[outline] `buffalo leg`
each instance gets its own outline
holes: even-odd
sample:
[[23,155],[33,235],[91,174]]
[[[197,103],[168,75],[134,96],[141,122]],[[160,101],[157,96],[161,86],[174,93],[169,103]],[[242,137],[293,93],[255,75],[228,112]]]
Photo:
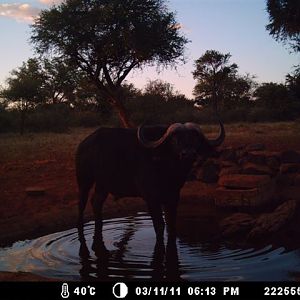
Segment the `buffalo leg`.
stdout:
[[148,202],[146,201],[148,205],[149,212],[153,222],[154,229],[156,234],[156,238],[158,243],[163,243],[164,237],[164,230],[165,224],[163,218],[161,206],[157,203],[151,203],[150,201]]
[[97,190],[97,186],[96,189],[95,193],[92,198],[92,205],[95,218],[95,238],[100,238],[102,241],[102,228],[103,224],[102,217],[102,212],[104,201],[106,200],[108,193]]
[[177,213],[177,209],[178,201],[179,197],[174,197],[172,200],[167,202],[164,207],[165,216],[166,224],[167,224],[168,238],[169,242],[175,241],[176,239],[176,225]]
[[86,205],[88,200],[89,192],[90,187],[86,187],[84,188],[80,188],[79,193],[79,203],[78,210],[79,208],[78,215],[78,224],[77,222],[78,230],[79,230],[83,232],[83,216]]

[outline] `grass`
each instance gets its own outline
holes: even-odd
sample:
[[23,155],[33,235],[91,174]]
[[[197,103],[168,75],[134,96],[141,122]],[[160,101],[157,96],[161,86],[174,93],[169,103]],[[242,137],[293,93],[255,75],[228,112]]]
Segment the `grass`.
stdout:
[[[68,133],[29,133],[22,136],[18,134],[12,133],[0,135],[0,163],[5,163],[15,161],[28,161],[50,159],[56,159],[60,157],[73,157],[76,148],[80,141],[89,134],[95,130],[95,128],[72,128]],[[226,125],[226,145],[233,144],[266,143],[273,150],[279,150],[286,147],[300,151],[300,122],[295,122],[261,123],[239,123]],[[218,125],[203,125],[201,129],[210,137],[216,136],[218,129]]]
[[75,128],[67,133],[34,133],[26,134],[22,136],[14,133],[0,135],[0,163],[14,161],[25,160],[29,160],[54,159],[56,155],[61,156],[69,155],[74,152],[76,147],[83,138],[95,129],[87,128]]

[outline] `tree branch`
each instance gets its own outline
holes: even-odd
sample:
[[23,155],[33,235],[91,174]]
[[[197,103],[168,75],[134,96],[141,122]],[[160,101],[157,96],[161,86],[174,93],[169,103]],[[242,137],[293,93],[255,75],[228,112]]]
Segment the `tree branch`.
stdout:
[[115,84],[113,82],[109,73],[106,65],[104,65],[103,68],[104,75],[107,82],[110,88],[113,90],[115,89]]
[[120,86],[122,82],[130,72],[137,64],[138,66],[138,62],[133,62],[123,73],[118,79],[116,85],[118,87]]

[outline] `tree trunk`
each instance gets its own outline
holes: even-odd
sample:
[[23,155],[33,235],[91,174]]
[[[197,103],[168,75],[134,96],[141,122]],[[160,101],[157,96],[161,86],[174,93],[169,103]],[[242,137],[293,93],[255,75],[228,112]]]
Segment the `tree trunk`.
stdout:
[[124,128],[131,128],[135,127],[134,123],[132,122],[128,116],[124,106],[123,105],[119,99],[113,98],[110,102],[112,106],[116,111],[118,116],[121,123]]
[[125,108],[122,103],[122,98],[120,94],[116,93],[112,87],[111,90],[105,89],[103,85],[99,80],[97,77],[96,81],[93,77],[92,81],[93,80],[102,95],[107,98],[108,101],[113,108],[117,113],[119,119],[121,123],[124,128],[131,128],[135,127],[134,123],[132,122],[128,116]]

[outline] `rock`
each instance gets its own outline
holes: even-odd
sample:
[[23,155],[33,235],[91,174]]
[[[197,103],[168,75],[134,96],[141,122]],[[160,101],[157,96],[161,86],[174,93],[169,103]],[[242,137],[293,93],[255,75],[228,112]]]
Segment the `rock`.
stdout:
[[247,156],[243,159],[247,162],[249,162],[251,163],[264,165],[266,162],[266,156],[262,153],[258,151],[251,151],[253,152],[248,152]]
[[223,159],[220,163],[221,168],[226,168],[235,167],[239,166],[237,164],[231,161],[224,160]]
[[26,194],[29,196],[43,196],[45,194],[46,190],[42,187],[38,186],[33,186],[35,187],[27,187],[25,190]]
[[271,169],[276,171],[277,172],[278,172],[280,165],[280,161],[278,157],[274,156],[269,156],[271,157],[266,157],[266,162],[267,166],[271,168]]
[[260,165],[252,163],[249,162],[249,163],[244,164],[244,165],[241,171],[242,174],[259,175],[270,175],[270,176],[274,175],[272,171],[268,166],[264,165]]
[[221,155],[220,156],[221,160],[229,161],[233,161],[233,162],[237,161],[237,157],[235,149],[231,148],[228,148],[223,150]]
[[248,214],[244,213],[236,213],[222,220],[220,224],[223,236],[230,236],[234,235],[247,233],[252,229],[254,224],[255,224],[255,218]]
[[280,166],[280,173],[282,174],[299,173],[300,171],[300,163],[285,163]]
[[296,186],[300,186],[300,174],[296,174],[294,178],[294,185]]
[[294,186],[296,182],[295,179],[295,178],[297,174],[279,174],[277,177],[277,182],[278,186],[286,186],[284,187],[290,186]]
[[218,182],[219,186],[221,186],[232,189],[250,189],[263,187],[271,183],[271,180],[270,176],[266,175],[246,175],[239,174],[235,175],[228,175],[220,177]]
[[265,237],[280,230],[294,217],[297,206],[297,200],[289,200],[278,206],[273,212],[269,213],[265,213],[256,218],[248,214],[244,213],[236,213],[222,220],[220,224],[223,236],[229,236],[241,234],[245,237],[245,235],[250,239],[255,239]]
[[219,177],[226,175],[233,174],[238,174],[240,172],[241,168],[236,163],[229,161],[228,161],[225,160],[220,162],[221,169],[219,173]]
[[246,147],[246,150],[249,151],[262,151],[266,149],[265,145],[261,143],[256,143],[258,144],[251,144]]
[[198,179],[206,183],[215,183],[218,181],[220,168],[218,164],[212,160],[207,160],[203,165],[198,175],[197,176]]
[[47,160],[36,160],[35,159],[34,164],[39,165],[45,165],[46,164],[58,162],[56,160],[50,159],[52,160],[49,159]]
[[236,152],[237,159],[240,159],[246,156],[247,156],[248,152],[245,148],[246,147],[240,147],[238,148],[237,148],[235,152]]
[[270,213],[263,214],[259,217],[257,219],[255,223],[253,228],[248,235],[248,238],[253,239],[259,238],[273,233],[278,231],[292,219],[296,210],[297,204],[297,200],[290,200],[285,202],[276,208],[274,212]]
[[270,202],[274,194],[275,186],[272,180],[270,184],[260,188],[246,189],[230,189],[223,187],[217,187],[215,194],[215,205],[220,207],[243,208],[250,208],[259,207],[266,204]]
[[242,169],[237,166],[231,166],[233,167],[224,168],[223,167],[219,173],[219,177],[227,175],[238,174],[239,174],[241,170]]
[[247,157],[243,157],[238,160],[238,165],[242,166],[243,165],[247,163],[248,161],[247,162]]
[[282,151],[280,158],[281,158],[281,163],[300,163],[300,153],[297,152],[292,150]]
[[278,193],[278,196],[280,200],[284,201],[288,201],[290,199],[294,198],[295,196],[297,197],[300,193],[300,187],[298,186],[289,186],[284,188],[283,189],[282,187]]

